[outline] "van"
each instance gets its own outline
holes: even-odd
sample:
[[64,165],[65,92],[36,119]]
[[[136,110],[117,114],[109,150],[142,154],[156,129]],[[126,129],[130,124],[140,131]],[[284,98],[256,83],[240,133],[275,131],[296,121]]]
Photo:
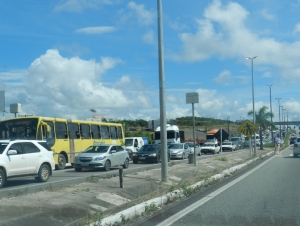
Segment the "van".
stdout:
[[144,144],[148,144],[148,140],[147,137],[126,137],[125,140],[125,149],[129,149],[133,152],[137,152],[141,146],[142,147]]

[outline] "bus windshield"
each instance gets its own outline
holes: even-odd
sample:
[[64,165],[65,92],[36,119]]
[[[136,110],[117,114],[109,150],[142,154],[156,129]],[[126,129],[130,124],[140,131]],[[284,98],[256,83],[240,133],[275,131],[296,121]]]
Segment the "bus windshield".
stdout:
[[36,135],[38,119],[33,118],[23,119],[25,118],[21,119],[14,119],[0,122],[0,139],[36,139]]

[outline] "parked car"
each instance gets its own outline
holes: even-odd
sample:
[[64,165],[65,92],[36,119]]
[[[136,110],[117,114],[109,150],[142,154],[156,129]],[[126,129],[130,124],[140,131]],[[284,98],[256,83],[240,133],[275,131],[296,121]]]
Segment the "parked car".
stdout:
[[5,185],[6,180],[15,177],[30,176],[34,176],[38,181],[42,182],[46,182],[52,174],[52,171],[55,170],[55,164],[53,152],[50,148],[45,141],[31,140],[0,140],[0,189]]
[[[196,155],[202,156],[201,155],[201,148],[199,144],[197,143],[195,143],[195,147]],[[191,152],[193,155],[194,151],[194,143],[192,142],[186,142],[186,144],[188,144],[191,149]]]
[[201,152],[205,154],[210,153],[214,154],[217,153],[219,154],[220,152],[220,147],[216,144],[213,142],[208,142],[204,143],[201,147]]
[[191,149],[188,144],[184,143],[170,143],[168,147],[168,153],[170,154],[170,158],[179,158],[184,159],[191,153]]
[[[160,144],[145,144],[147,145],[143,145],[137,152],[133,153],[132,159],[134,164],[136,164],[140,161],[153,161],[157,163],[159,163],[161,160],[161,148]],[[170,159],[170,154],[168,154],[168,162]]]
[[293,141],[295,141],[293,147],[293,155],[294,157],[298,157],[299,154],[300,156],[300,137],[298,137]]
[[75,162],[74,167],[77,172],[81,172],[83,168],[98,168],[103,169],[106,171],[110,170],[111,167],[114,167],[122,165],[125,169],[129,167],[129,157],[128,153],[122,146],[118,145],[109,145],[103,144],[99,143],[101,144],[95,144],[91,146],[90,146],[84,150],[75,157]]
[[236,146],[233,142],[227,141],[226,141],[222,143],[222,151],[235,151],[236,150]]

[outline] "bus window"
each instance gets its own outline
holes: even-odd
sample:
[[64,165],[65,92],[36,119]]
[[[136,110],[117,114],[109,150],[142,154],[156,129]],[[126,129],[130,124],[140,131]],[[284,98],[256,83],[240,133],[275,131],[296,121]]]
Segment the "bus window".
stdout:
[[80,128],[82,138],[85,139],[89,139],[91,138],[90,133],[90,125],[86,124],[80,124],[80,126],[81,130]]
[[93,139],[100,139],[101,137],[100,138],[99,127],[96,125],[91,125],[91,134]]
[[[66,123],[62,122],[55,122],[55,127],[56,139],[66,139],[67,137],[67,132]],[[50,123],[48,122],[47,122],[48,124]]]
[[107,126],[100,126],[101,136],[102,139],[110,139],[109,132],[109,127]]
[[114,126],[110,126],[111,139],[116,139],[117,138],[117,134],[116,127]]
[[80,135],[79,128],[78,124],[74,123],[68,123],[68,125],[69,135],[70,139],[80,139]]
[[117,138],[119,139],[123,139],[122,130],[120,126],[117,126]]

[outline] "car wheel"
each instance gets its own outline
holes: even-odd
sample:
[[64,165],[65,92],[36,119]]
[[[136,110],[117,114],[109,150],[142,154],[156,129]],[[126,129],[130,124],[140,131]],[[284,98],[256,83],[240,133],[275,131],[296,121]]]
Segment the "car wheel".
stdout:
[[111,163],[108,159],[105,163],[104,168],[105,171],[109,171],[111,167]]
[[136,164],[138,163],[138,160],[133,160],[133,163]]
[[61,170],[65,169],[66,163],[66,159],[64,155],[63,154],[59,154],[58,159],[58,165],[57,163],[56,167],[57,170]]
[[6,176],[2,169],[0,169],[0,187],[1,189],[4,185],[6,181]]
[[160,160],[160,155],[157,155],[155,162],[158,163],[160,163],[161,159]]
[[38,175],[38,181],[43,182],[49,181],[48,180],[50,176],[50,172],[51,174],[49,166],[45,164],[42,164],[39,170]]
[[126,169],[129,167],[129,160],[130,159],[126,158],[124,164],[123,163],[123,168]]
[[81,172],[82,170],[82,168],[75,168],[76,173],[77,172]]

